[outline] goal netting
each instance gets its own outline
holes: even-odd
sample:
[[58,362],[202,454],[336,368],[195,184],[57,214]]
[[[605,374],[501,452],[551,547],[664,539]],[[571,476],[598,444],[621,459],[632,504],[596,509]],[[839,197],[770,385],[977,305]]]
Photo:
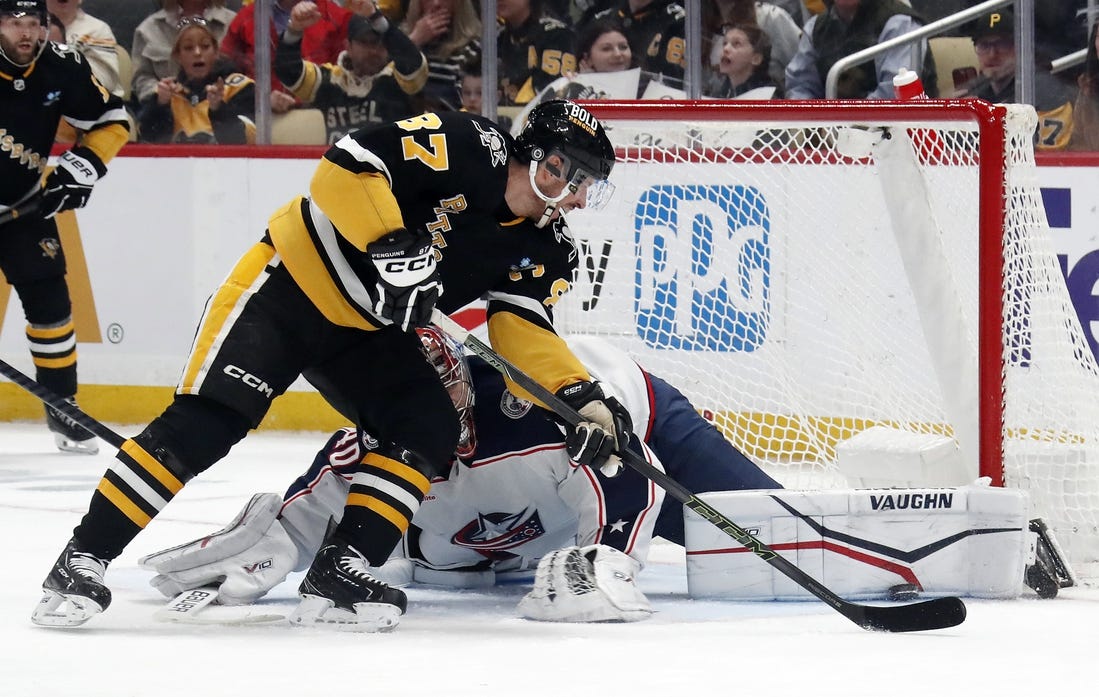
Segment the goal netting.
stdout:
[[918,102],[592,102],[587,105],[606,125],[620,157],[612,178],[618,190],[607,209],[570,213],[570,224],[582,252],[580,278],[555,310],[560,331],[609,337],[651,371],[678,386],[733,443],[787,486],[802,488],[866,486],[954,486],[982,477],[1030,492],[1033,511],[1053,528],[1080,576],[1094,576],[1099,552],[1099,368],[1086,342],[1055,255],[1036,179],[1032,140],[1036,120],[1031,107],[931,100]]

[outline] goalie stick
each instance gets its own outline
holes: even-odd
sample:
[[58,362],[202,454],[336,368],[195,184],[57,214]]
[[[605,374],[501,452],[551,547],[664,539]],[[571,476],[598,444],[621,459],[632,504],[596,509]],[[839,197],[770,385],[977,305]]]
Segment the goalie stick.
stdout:
[[220,615],[206,613],[202,611],[217,599],[219,592],[216,586],[205,586],[181,592],[153,614],[154,619],[158,621],[185,624],[210,625],[224,625],[228,626],[280,622],[287,618],[280,614],[253,614],[245,608],[234,608],[247,610],[244,614]]
[[[966,616],[966,607],[959,597],[946,597],[897,606],[875,606],[848,602],[745,530],[676,481],[627,447],[623,447],[616,452],[626,464],[663,488],[666,492],[802,587],[863,629],[893,632],[921,631],[953,627],[963,622]],[[497,353],[493,349],[436,308],[431,316],[433,323],[547,406],[571,426],[585,421],[576,410]]]
[[4,361],[0,359],[0,373],[17,385],[27,391],[52,408],[64,414],[90,434],[100,438],[118,450],[125,442],[124,438],[74,405]]

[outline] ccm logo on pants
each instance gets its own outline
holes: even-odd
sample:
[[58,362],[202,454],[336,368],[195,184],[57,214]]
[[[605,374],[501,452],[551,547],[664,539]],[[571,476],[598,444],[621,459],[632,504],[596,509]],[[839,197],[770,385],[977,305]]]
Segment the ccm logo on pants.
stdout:
[[260,392],[269,398],[273,397],[273,389],[263,380],[234,365],[229,365],[224,368],[223,372],[230,377],[241,381],[246,385]]

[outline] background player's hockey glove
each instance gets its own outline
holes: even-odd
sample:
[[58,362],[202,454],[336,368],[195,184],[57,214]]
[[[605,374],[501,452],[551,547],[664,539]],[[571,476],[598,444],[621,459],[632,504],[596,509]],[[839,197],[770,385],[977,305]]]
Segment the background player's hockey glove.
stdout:
[[39,211],[45,218],[50,218],[60,212],[83,207],[87,203],[96,181],[106,173],[106,169],[98,156],[88,148],[78,146],[62,154],[56,167],[45,180],[40,200]]
[[585,421],[574,427],[566,426],[566,448],[572,460],[580,464],[597,467],[608,477],[615,477],[623,466],[620,458],[613,454],[621,442],[624,448],[628,443],[632,430],[632,423],[628,410],[616,399],[605,395],[598,382],[579,382],[557,390],[557,396],[579,412]]
[[432,310],[443,290],[439,275],[430,235],[423,231],[400,230],[369,244],[366,250],[378,272],[378,280],[372,294],[373,305],[372,310],[377,317],[385,322],[395,324],[406,332],[429,323]]

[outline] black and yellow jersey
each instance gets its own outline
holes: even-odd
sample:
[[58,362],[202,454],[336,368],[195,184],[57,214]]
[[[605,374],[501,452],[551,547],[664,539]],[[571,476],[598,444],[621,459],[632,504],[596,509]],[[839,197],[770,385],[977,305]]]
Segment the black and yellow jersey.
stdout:
[[552,82],[564,74],[577,72],[577,59],[573,52],[574,36],[572,30],[559,20],[548,16],[538,17],[533,15],[519,27],[512,28],[502,23],[497,39],[497,48],[500,74],[499,79],[502,96],[501,106],[526,104]]
[[[220,61],[209,76],[200,80],[188,80],[185,74],[180,72],[177,79],[182,89],[178,94],[173,94],[168,104],[160,104],[155,93],[143,100],[138,116],[140,138],[143,142],[160,143],[248,144],[255,142],[254,108],[255,102],[255,87],[252,79],[238,72],[226,61]],[[212,111],[206,94],[207,86],[216,83],[218,79],[224,80],[223,104],[217,109]]]
[[93,75],[86,60],[74,48],[50,42],[37,60],[28,66],[19,67],[0,57],[0,207],[7,207],[27,199],[38,188],[62,117],[81,134],[81,141],[105,164],[115,156],[129,138],[129,122],[121,99],[107,91]]
[[283,265],[316,307],[334,324],[372,331],[383,324],[371,314],[369,292],[378,276],[365,248],[372,242],[401,228],[426,230],[432,237],[444,292],[437,307],[449,313],[479,298],[488,298],[490,336],[499,351],[548,388],[555,389],[589,377],[552,329],[552,307],[568,288],[578,261],[575,245],[563,220],[539,229],[531,220],[513,215],[504,202],[513,141],[488,119],[465,113],[426,113],[413,118],[364,128],[347,135],[326,152],[311,182],[309,197],[298,197],[273,215],[267,233]]
[[596,19],[614,18],[624,26],[634,59],[643,70],[677,80],[684,79],[686,63],[685,22],[686,14],[682,4],[677,0],[654,0],[635,12],[626,0],[620,0],[617,6],[595,14]]

